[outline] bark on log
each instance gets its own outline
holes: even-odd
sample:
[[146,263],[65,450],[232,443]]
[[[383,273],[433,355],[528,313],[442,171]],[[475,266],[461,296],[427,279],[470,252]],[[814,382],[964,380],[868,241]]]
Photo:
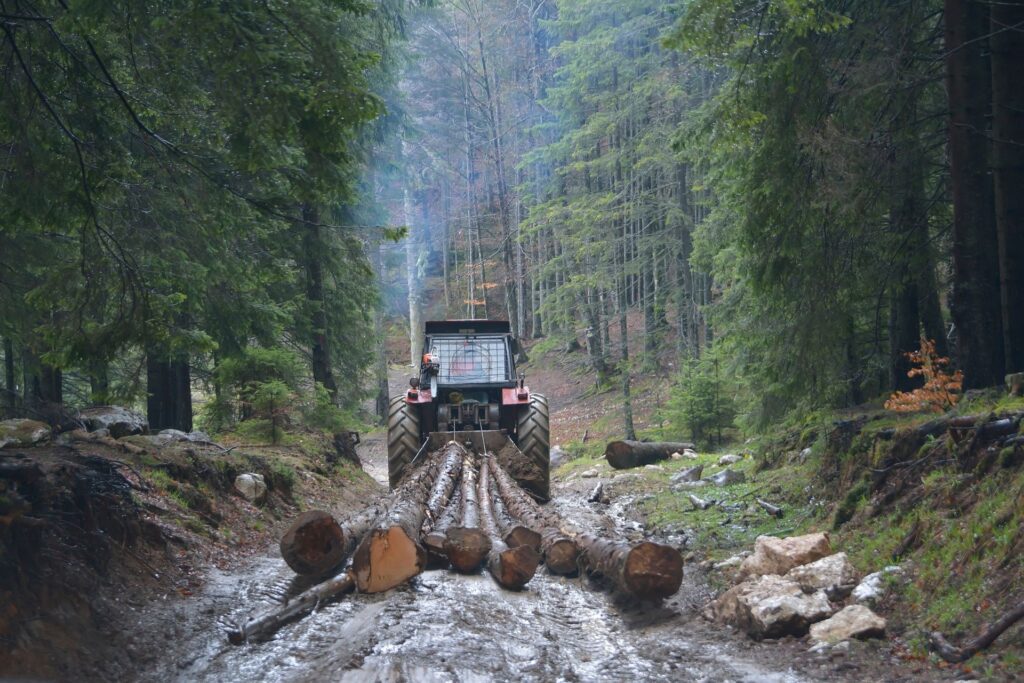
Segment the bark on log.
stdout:
[[478,472],[474,456],[467,456],[463,461],[460,487],[462,504],[459,524],[448,528],[445,535],[444,550],[454,569],[463,573],[471,573],[476,571],[484,560],[491,548],[490,538],[480,527],[480,510],[477,486]]
[[421,530],[426,512],[426,505],[440,466],[440,460],[436,457],[430,457],[421,467],[407,475],[401,486],[391,495],[388,507],[361,541],[353,557],[352,571],[359,591],[367,593],[383,592],[401,584],[422,572],[427,564],[426,551],[421,543]]
[[502,538],[506,545],[513,548],[522,545],[531,546],[536,552],[541,553],[541,534],[535,530],[517,522],[505,506],[497,490],[494,480],[490,477],[489,488],[490,502],[495,522]]
[[540,562],[540,555],[532,546],[524,545],[510,548],[501,538],[499,529],[494,517],[491,501],[490,466],[485,464],[480,467],[478,487],[478,493],[480,501],[480,519],[482,527],[491,539],[491,549],[487,557],[487,567],[496,582],[504,588],[512,590],[521,590],[534,575]]
[[451,440],[442,450],[439,456],[441,459],[440,470],[436,478],[427,503],[426,516],[424,523],[424,532],[429,532],[448,505],[459,478],[464,458],[468,455],[466,448]]
[[347,572],[315,586],[296,596],[283,605],[233,628],[229,629],[227,636],[230,643],[239,645],[251,640],[257,640],[270,636],[284,625],[313,611],[320,605],[327,604],[353,589],[355,582],[351,574]]
[[600,538],[591,534],[579,534],[576,539],[580,546],[583,561],[588,570],[599,574],[609,579],[621,590],[642,599],[661,599],[673,594],[680,588],[683,572],[683,562],[681,554],[675,549],[668,546],[647,541],[632,545],[626,543]]
[[300,515],[281,538],[279,545],[282,556],[290,568],[298,574],[309,576],[325,575],[341,566],[351,555],[361,540],[373,527],[377,520],[387,508],[388,499],[378,502],[340,523],[329,513],[317,510],[309,511]]
[[641,466],[670,458],[672,453],[694,448],[693,443],[675,442],[642,442],[625,440],[610,442],[606,448],[605,456],[609,464],[616,469],[627,469]]
[[449,559],[444,547],[447,530],[458,522],[462,507],[462,496],[460,487],[456,487],[451,499],[438,520],[423,537],[423,544],[427,551],[430,566],[439,568],[448,566]]
[[491,476],[494,480],[499,494],[508,511],[533,529],[539,529],[542,537],[541,546],[544,561],[549,571],[556,574],[567,575],[575,574],[578,570],[579,548],[569,532],[563,529],[564,524],[558,515],[542,507],[501,468],[492,458],[488,463]]
[[1007,612],[982,634],[969,642],[962,648],[958,648],[949,643],[940,632],[932,632],[929,637],[929,646],[945,660],[952,663],[957,663],[965,661],[992,644],[1002,633],[1019,620],[1024,619],[1024,603],[1023,601]]

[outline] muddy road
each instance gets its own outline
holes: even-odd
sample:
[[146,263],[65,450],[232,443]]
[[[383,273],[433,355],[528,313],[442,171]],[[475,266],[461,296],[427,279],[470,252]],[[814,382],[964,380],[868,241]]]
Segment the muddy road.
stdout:
[[[699,581],[688,577],[679,593],[663,605],[626,605],[588,578],[565,579],[540,572],[521,593],[500,590],[486,573],[468,577],[445,570],[428,571],[404,586],[381,595],[349,595],[282,629],[272,640],[235,647],[226,642],[225,627],[279,603],[302,588],[272,547],[264,556],[234,571],[211,573],[201,593],[166,610],[146,610],[139,623],[140,632],[163,633],[162,645],[139,676],[142,680],[215,681],[238,680],[289,681],[613,681],[638,680],[747,681],[860,680],[872,675],[856,662],[814,658],[800,642],[754,643],[704,622],[698,614],[708,595]],[[637,531],[621,513],[631,501],[619,500],[607,516],[597,516],[578,492],[561,489],[556,495],[562,512],[582,522],[615,526],[622,534],[635,535]],[[368,438],[360,448],[367,470],[380,480],[386,471],[383,438]]]

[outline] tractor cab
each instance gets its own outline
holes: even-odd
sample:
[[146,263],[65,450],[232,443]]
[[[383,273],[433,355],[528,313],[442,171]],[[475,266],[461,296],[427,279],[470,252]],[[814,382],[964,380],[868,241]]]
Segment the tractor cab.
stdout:
[[544,499],[548,494],[548,415],[546,398],[526,387],[524,375],[517,375],[514,360],[519,347],[506,320],[447,320],[426,322],[420,372],[410,379],[410,386],[405,395],[392,401],[389,417],[389,472],[392,486],[401,479],[407,465],[425,448],[431,450],[462,434],[478,452],[495,450],[525,459],[526,468],[533,472],[531,483],[521,482]]

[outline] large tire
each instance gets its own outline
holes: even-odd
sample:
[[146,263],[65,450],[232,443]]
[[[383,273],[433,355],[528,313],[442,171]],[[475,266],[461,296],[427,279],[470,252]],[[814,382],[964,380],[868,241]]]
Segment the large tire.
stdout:
[[535,493],[545,500],[550,499],[550,438],[548,401],[544,395],[531,393],[529,406],[518,414],[516,437],[518,447],[528,461],[536,466],[540,471],[540,478],[535,482],[530,482]]
[[420,419],[418,410],[406,402],[404,396],[399,396],[390,401],[388,423],[388,461],[389,483],[392,488],[396,487],[404,475],[406,468],[420,449],[421,444]]

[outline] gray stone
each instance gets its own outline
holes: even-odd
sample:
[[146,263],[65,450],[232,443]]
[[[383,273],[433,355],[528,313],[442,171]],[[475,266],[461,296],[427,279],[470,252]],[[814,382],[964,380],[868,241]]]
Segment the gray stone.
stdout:
[[256,503],[260,502],[265,496],[267,492],[267,487],[263,475],[254,473],[245,473],[237,476],[234,485],[235,489],[248,501]]
[[700,480],[703,470],[703,465],[697,465],[683,470],[682,470],[673,475],[670,479],[671,483],[694,482]]
[[203,431],[196,430],[191,432],[187,436],[189,441],[194,442],[203,442],[212,443],[212,439],[209,434]]
[[785,574],[784,578],[799,584],[806,591],[825,590],[830,599],[837,600],[848,596],[857,583],[858,575],[857,571],[849,561],[845,553],[839,552],[807,564],[795,567]]
[[727,468],[716,474],[704,479],[717,486],[727,486],[746,482],[746,475],[742,472],[734,471]]
[[570,459],[568,453],[557,444],[550,449],[550,468],[554,469],[569,461]]
[[163,429],[156,436],[161,438],[164,442],[169,442],[186,441],[190,440],[188,434],[182,431],[174,429]]
[[599,471],[596,469],[590,469],[583,471],[580,475],[580,477],[585,478],[594,478],[600,475]]
[[887,593],[889,583],[885,577],[890,576],[901,578],[905,575],[902,567],[895,566],[886,566],[883,570],[867,575],[852,591],[851,598],[855,603],[873,605],[877,604]]
[[720,466],[724,466],[734,464],[739,462],[743,459],[742,455],[731,454],[727,454],[720,457],[717,464]]
[[34,420],[26,419],[11,419],[0,422],[0,448],[12,447],[28,447],[48,440],[51,436],[51,429],[48,424]]
[[808,594],[798,584],[775,575],[766,575],[754,580],[744,582],[728,590],[710,605],[706,614],[717,621],[737,627],[755,639],[780,637],[788,635],[800,636],[806,633],[811,624],[828,618],[834,611],[824,591],[818,591]]
[[143,434],[148,433],[149,427],[146,417],[138,413],[119,406],[97,406],[81,410],[80,418],[90,432],[102,429],[108,429],[112,438],[121,438],[125,436]]
[[698,457],[697,452],[691,449],[684,449],[682,453],[682,457],[688,459],[697,459]]
[[884,635],[887,625],[885,619],[879,616],[867,607],[857,604],[846,607],[831,617],[818,623],[813,624],[810,628],[810,636],[813,641],[835,643],[853,638],[861,638],[880,637]]

